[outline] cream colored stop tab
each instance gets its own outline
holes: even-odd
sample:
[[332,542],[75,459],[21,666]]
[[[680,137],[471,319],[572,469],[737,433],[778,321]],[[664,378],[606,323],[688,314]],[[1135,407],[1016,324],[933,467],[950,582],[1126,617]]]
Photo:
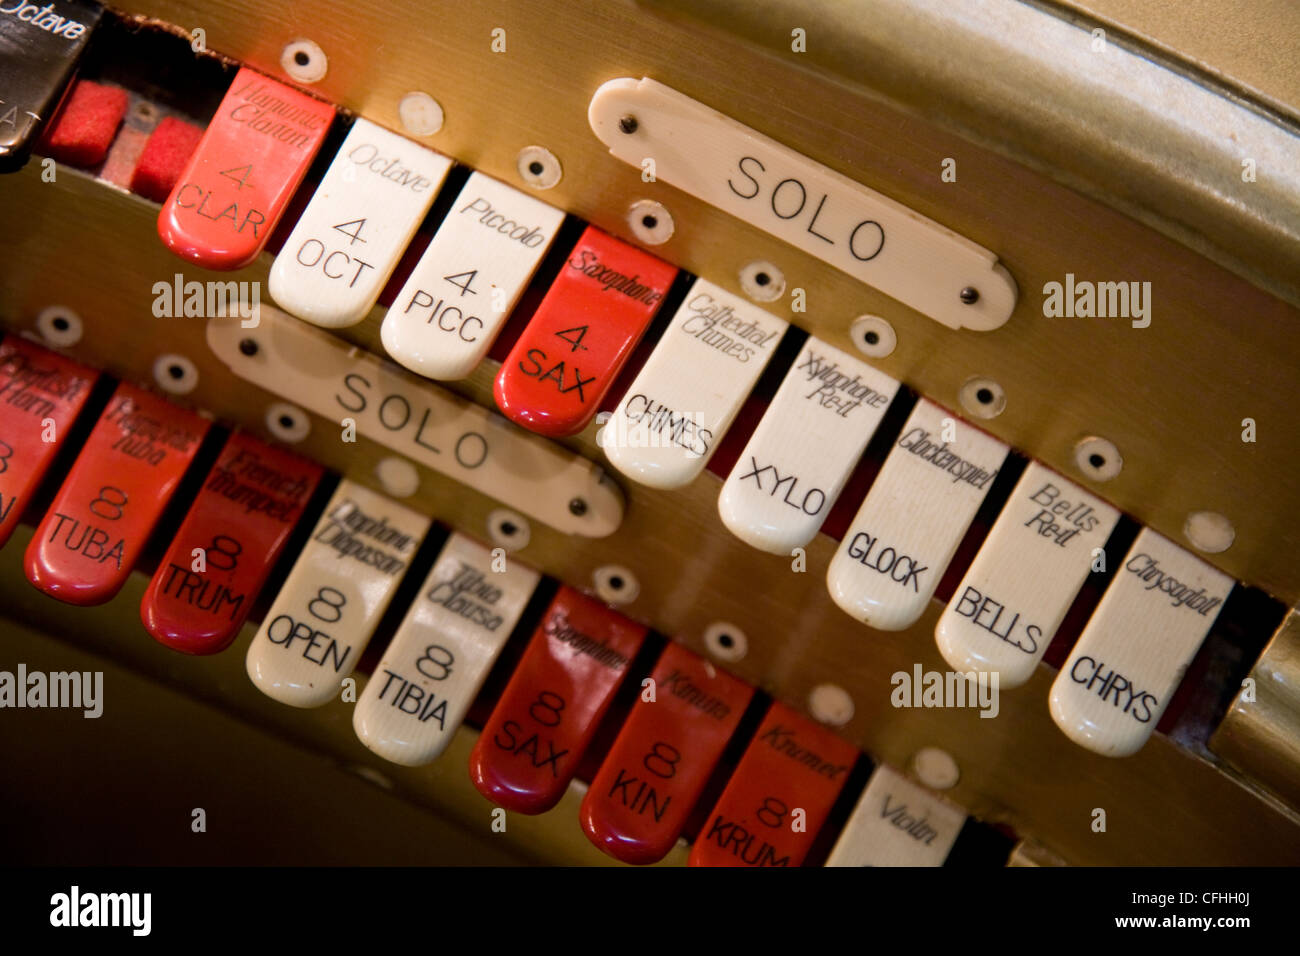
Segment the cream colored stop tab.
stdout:
[[1138,752],[1153,732],[1183,674],[1211,628],[1233,586],[1233,580],[1150,529],[1143,528],[1053,684],[1049,698],[1052,717],[1065,734],[1082,746],[1104,756],[1121,757]]
[[936,867],[943,864],[966,820],[965,813],[881,763],[876,767],[860,799],[826,863],[827,867],[900,866]]
[[881,631],[907,628],[920,617],[1009,452],[1006,445],[922,397],[914,409],[828,567],[827,581],[831,596],[846,613]]
[[452,380],[467,377],[484,357],[554,239],[565,213],[478,172],[472,174],[383,320],[380,339],[391,358],[412,371],[431,379]]
[[339,695],[343,680],[351,674],[429,528],[431,519],[346,479],[341,481],[247,651],[246,671],[261,691],[282,702],[297,707],[318,707]]
[[413,766],[429,763],[439,756],[451,740],[510,635],[540,579],[539,573],[501,552],[496,556],[486,547],[458,533],[452,533],[365,688],[354,710],[353,725],[359,739],[372,751],[394,763]]
[[784,556],[809,542],[816,535],[899,387],[899,382],[815,337],[809,337],[723,486],[719,501],[720,517],[731,532],[755,548]]
[[788,324],[704,279],[696,280],[653,352],[600,432],[600,443],[611,463],[627,477],[652,487],[671,489],[687,485],[700,474],[773,354]]
[[1037,462],[1030,462],[936,626],[936,643],[947,662],[956,672],[998,672],[1002,688],[1018,687],[1029,680],[1093,566],[1095,552],[1104,546],[1120,516],[1118,510]]

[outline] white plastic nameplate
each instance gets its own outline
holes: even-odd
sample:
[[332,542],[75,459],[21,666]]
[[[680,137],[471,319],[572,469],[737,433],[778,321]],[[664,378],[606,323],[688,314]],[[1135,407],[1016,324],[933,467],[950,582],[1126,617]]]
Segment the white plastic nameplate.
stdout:
[[805,545],[815,536],[899,387],[899,382],[814,337],[809,337],[723,486],[719,500],[720,517],[731,532],[755,548],[788,556],[793,548]]
[[[651,159],[655,177],[763,230],[954,329],[992,330],[1007,321],[1018,298],[1015,282],[993,253],[901,204],[826,167],[700,103],[650,79],[619,78],[605,83],[594,93],[587,116],[593,131],[618,159],[641,169]],[[962,295],[967,288],[979,293],[968,305]]]
[[338,695],[344,679],[353,671],[430,525],[430,519],[346,479],[342,480],[247,650],[246,671],[260,690],[281,702],[299,707],[319,707]]
[[1008,453],[1007,446],[923,398],[916,405],[828,567],[827,582],[833,600],[849,615],[879,630],[902,630],[920,618]]
[[274,300],[288,312],[322,327],[345,327],[359,322],[368,314],[433,201],[452,165],[452,160],[358,117],[270,270],[269,289]]
[[381,327],[382,344],[395,361],[421,375],[442,380],[466,378],[485,355],[552,242],[564,218],[564,212],[475,171],[387,313]]
[[387,760],[410,767],[429,763],[441,754],[461,724],[468,709],[522,613],[541,576],[502,552],[497,560],[487,548],[457,533],[451,535],[355,706],[353,728],[364,745]]
[[206,328],[209,347],[237,376],[326,418],[334,429],[346,418],[355,422],[357,433],[463,483],[561,532],[599,538],[615,532],[623,516],[622,493],[597,465],[515,425],[500,416],[386,363],[330,335],[262,304],[256,328],[242,328],[238,317],[210,319]]
[[600,432],[600,442],[612,464],[628,477],[652,487],[670,489],[687,485],[701,472],[766,365],[788,326],[786,322],[700,278],[696,280],[653,352]]
[[883,764],[876,767],[860,799],[826,863],[827,867],[903,866],[936,867],[943,864],[966,820],[966,814]]
[[1137,752],[1151,735],[1184,673],[1211,628],[1233,586],[1233,580],[1151,530],[1143,528],[1053,684],[1049,697],[1051,714],[1058,726],[1076,743],[1103,756],[1123,757]]
[[1031,461],[936,626],[936,641],[943,656],[956,672],[998,672],[1001,688],[1018,687],[1030,679],[1094,564],[1094,550],[1103,548],[1120,515],[1116,509],[1038,463]]

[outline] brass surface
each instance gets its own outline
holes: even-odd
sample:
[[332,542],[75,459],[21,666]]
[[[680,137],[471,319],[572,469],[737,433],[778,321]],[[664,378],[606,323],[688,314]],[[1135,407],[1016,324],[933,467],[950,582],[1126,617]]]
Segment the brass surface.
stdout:
[[[756,257],[781,264],[789,285],[808,289],[809,312],[774,311],[845,349],[850,319],[867,310],[886,316],[900,335],[896,353],[873,363],[950,408],[963,382],[976,373],[998,379],[1008,394],[1007,411],[984,426],[1178,540],[1188,510],[1225,512],[1237,527],[1235,546],[1211,561],[1235,576],[1284,596],[1300,596],[1292,455],[1300,430],[1290,406],[1298,361],[1293,309],[1155,232],[989,152],[732,40],[710,37],[705,58],[695,33],[621,3],[579,8],[560,18],[544,3],[437,8],[404,0],[381,7],[316,2],[290,7],[243,2],[215,7],[163,0],[138,8],[207,33],[209,46],[278,75],[279,50],[287,40],[306,35],[326,47],[331,70],[317,92],[397,130],[396,101],[411,88],[431,91],[447,110],[447,127],[426,142],[510,183],[518,149],[539,142],[561,156],[565,178],[543,197],[624,236],[622,213],[634,198],[663,200],[677,220],[676,236],[654,252],[738,292],[738,266]],[[748,634],[749,654],[729,669],[798,707],[818,683],[841,684],[855,699],[855,716],[842,732],[877,758],[905,767],[920,746],[941,746],[955,757],[963,775],[949,797],[983,820],[1008,823],[1077,863],[1293,863],[1300,858],[1300,832],[1295,815],[1158,734],[1135,757],[1111,761],[1075,747],[1052,724],[1045,703],[1053,672],[1042,666],[1029,685],[1004,693],[996,720],[969,710],[895,710],[889,702],[893,672],[945,669],[932,641],[938,603],[911,630],[887,635],[858,625],[831,604],[823,578],[835,542],[821,535],[808,548],[806,574],[792,571],[790,561],[751,550],[726,532],[716,514],[719,479],[707,472],[681,492],[659,492],[620,480],[629,503],[624,526],[607,540],[575,541],[535,524],[521,559],[569,583],[589,589],[593,571],[607,562],[627,566],[640,580],[640,596],[625,612],[698,650],[707,624],[727,620]],[[994,333],[954,333],[662,184],[650,184],[606,155],[584,121],[589,95],[605,78],[652,75],[996,250],[1021,286],[1021,304],[1006,327]],[[8,220],[0,311],[6,329],[28,330],[41,307],[58,302],[80,313],[88,331],[74,355],[133,381],[147,382],[157,354],[178,351],[196,362],[201,382],[189,401],[260,434],[269,395],[234,379],[205,348],[202,319],[156,319],[151,286],[180,272],[194,279],[266,280],[269,256],[238,274],[204,273],[169,255],[153,232],[158,208],[60,167],[57,183],[42,183],[36,166],[0,182]],[[1095,279],[1152,278],[1159,308],[1149,329],[1134,330],[1121,320],[1045,320],[1035,290],[1068,271]],[[88,611],[60,607],[31,591],[17,571],[8,546],[0,586],[22,615],[115,647],[153,644],[127,624],[111,638],[71,623]],[[424,468],[413,505],[481,539],[493,502]],[[336,424],[316,417],[302,452],[371,487],[383,449],[363,439],[343,445]],[[1103,485],[1083,480],[1071,464],[1073,444],[1086,433],[1114,440],[1126,460],[1121,476]],[[254,714],[291,734],[320,718],[268,702]],[[487,362],[456,389],[489,406],[494,363]],[[344,336],[379,355],[378,310]],[[959,184],[938,185],[938,160],[959,156]],[[600,461],[592,429],[565,443]],[[490,28],[505,26],[511,53],[490,54]],[[1241,418],[1259,422],[1259,443],[1240,442]],[[1108,808],[1108,833],[1091,832],[1091,810]]]
[[[1241,89],[1123,30],[1099,28],[1097,20],[1064,11],[1047,0],[643,0],[650,7],[673,15],[698,30],[748,39],[782,63],[801,65],[869,96],[882,97],[918,124],[941,126],[1123,212],[1300,305],[1300,103],[1280,112]],[[791,27],[807,28],[807,50],[792,51]],[[1283,33],[1272,45],[1294,51],[1300,41]],[[1246,11],[1251,0],[1222,4],[1230,11]],[[1297,17],[1282,17],[1281,30]],[[1075,250],[1062,243],[1063,256]]]
[[[103,656],[50,635],[48,620],[33,628],[3,619],[0,668],[12,672],[19,661],[31,672],[102,672],[102,715],[86,720],[81,710],[26,709],[5,711],[2,751],[7,771],[0,780],[0,804],[6,808],[6,864],[81,865],[318,865],[519,865],[546,860],[520,852],[519,839],[497,837],[483,824],[488,810],[470,827],[450,813],[433,814],[385,790],[386,777],[363,777],[345,755],[328,754],[291,742],[271,728],[242,718],[229,700],[208,704],[192,685],[137,673],[119,660],[116,647],[100,648],[113,656]],[[143,635],[109,623],[104,632],[133,643]],[[211,680],[235,676],[219,664],[203,671]],[[101,608],[92,615],[100,626],[115,613]],[[195,831],[195,810],[203,810],[202,831]]]
[[[739,39],[627,3],[429,3],[417,0],[371,5],[324,0],[286,5],[240,0],[215,6],[191,0],[135,0],[128,9],[206,33],[208,47],[282,78],[279,52],[294,37],[315,39],[329,57],[329,72],[313,92],[400,132],[397,103],[410,90],[425,90],[443,104],[445,128],[422,141],[508,183],[519,184],[514,162],[521,147],[540,143],[558,154],[565,176],[541,197],[628,239],[624,215],[633,200],[660,199],[675,217],[676,234],[654,253],[739,293],[738,270],[752,259],[767,259],[784,269],[788,287],[806,289],[808,312],[791,313],[789,297],[771,310],[844,349],[851,320],[866,311],[885,316],[899,333],[897,350],[872,364],[954,409],[961,386],[974,375],[992,377],[1007,391],[1007,410],[984,426],[1180,542],[1187,513],[1209,509],[1230,517],[1237,541],[1211,563],[1292,603],[1300,599],[1300,525],[1289,519],[1300,488],[1291,460],[1300,432],[1290,401],[1300,370],[1298,310],[1112,208],[844,83],[813,71],[797,54],[773,55]],[[1006,326],[992,333],[954,332],[751,227],[661,183],[643,184],[639,171],[611,158],[587,126],[586,109],[594,90],[608,78],[651,76],[905,204],[997,253],[1020,287],[1020,303]],[[1150,328],[1133,329],[1125,319],[1045,319],[1041,289],[1068,273],[1093,281],[1151,281],[1154,306]],[[1122,474],[1105,484],[1090,483],[1073,466],[1073,447],[1088,434],[1113,440],[1126,462]],[[1286,279],[1300,275],[1300,246],[1279,240],[1279,227],[1231,245]],[[1136,200],[1191,202],[1150,185],[1150,173],[1176,185],[1181,170],[1136,164],[1116,187]],[[29,286],[4,291],[0,305],[11,321],[25,315],[48,291]],[[121,280],[122,307],[137,310],[147,302],[148,282]],[[942,101],[944,74],[895,78]],[[1254,196],[1220,195],[1215,207],[1226,222]],[[175,271],[166,255],[149,261],[148,283]],[[1062,111],[1055,132],[1076,147],[1079,135]],[[957,159],[957,183],[939,181],[943,157]],[[507,53],[491,53],[491,30],[506,30]],[[1259,425],[1258,443],[1239,440],[1247,416]],[[83,247],[71,235],[42,257]],[[354,332],[378,351],[373,323]],[[1104,151],[1108,132],[1092,128],[1089,142]],[[737,11],[733,29],[746,30],[746,16]],[[830,19],[823,43],[841,26]]]
[[1294,806],[1300,806],[1300,611],[1292,610],[1272,638],[1251,672],[1254,700],[1247,699],[1250,693],[1245,687],[1239,692],[1210,742],[1211,750],[1230,764],[1261,783]]
[[1055,0],[1059,4],[1118,27],[1149,42],[1153,46],[1246,91],[1271,106],[1300,119],[1300,5],[1290,0],[1088,0]]

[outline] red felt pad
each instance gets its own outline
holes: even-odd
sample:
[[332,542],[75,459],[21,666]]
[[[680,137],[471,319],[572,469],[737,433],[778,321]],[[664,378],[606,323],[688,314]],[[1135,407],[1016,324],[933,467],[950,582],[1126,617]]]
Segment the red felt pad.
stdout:
[[130,189],[137,194],[160,203],[166,200],[205,131],[199,126],[171,117],[165,117],[152,132],[132,175]]
[[39,152],[67,165],[84,168],[96,166],[103,162],[127,108],[128,98],[123,89],[80,80],[45,135]]

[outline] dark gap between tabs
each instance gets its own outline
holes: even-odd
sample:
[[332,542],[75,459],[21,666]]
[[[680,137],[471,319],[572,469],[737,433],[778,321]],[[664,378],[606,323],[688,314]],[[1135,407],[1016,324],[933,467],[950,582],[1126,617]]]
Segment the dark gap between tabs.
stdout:
[[1122,514],[1103,548],[1106,559],[1105,571],[1090,571],[1052,639],[1041,661],[1055,671],[1060,669],[1111,581],[1140,530],[1140,526],[1129,516]]
[[522,293],[516,306],[503,325],[486,357],[499,364],[504,363],[519,338],[527,327],[532,317],[587,227],[587,222],[568,213],[557,232],[550,248]]
[[464,724],[476,730],[481,730],[486,724],[497,702],[502,695],[524,652],[541,622],[545,612],[555,597],[561,584],[558,580],[543,574],[537,588],[522,612],[519,621],[486,677],[479,692],[466,713]]
[[902,433],[902,429],[918,400],[918,396],[904,385],[900,387],[836,500],[832,504],[818,532],[838,541],[842,539],[864,501],[885,460]]
[[40,524],[94,427],[104,413],[108,402],[120,381],[106,373],[101,373],[93,386],[81,413],[62,437],[50,466],[32,494],[24,509],[20,523],[36,528]]
[[792,324],[787,329],[755,386],[740,408],[733,422],[721,439],[707,465],[707,470],[724,480],[731,472],[784,378],[792,368],[809,335],[803,330]]
[[852,814],[863,794],[876,765],[866,753],[860,752],[846,779],[845,784],[836,799],[823,825],[816,836],[802,866],[816,868],[823,867],[847,825]]
[[175,534],[194,502],[229,435],[230,431],[214,423],[209,428],[136,560],[134,569],[153,576],[171,543],[170,535]]
[[[992,527],[1007,504],[1011,494],[1028,464],[1028,460],[1012,450],[1008,454],[957,549],[942,576],[933,597],[946,605],[951,599],[982,546]],[[970,425],[963,420],[962,426]]]
[[313,197],[352,125],[351,120],[336,112],[329,129],[307,172],[301,180],[265,246],[263,253],[268,253],[273,257],[278,256],[300,218]]
[[668,326],[682,304],[696,278],[693,274],[679,269],[678,273],[642,337],[635,346],[620,372],[604,396],[599,411],[612,414],[652,353],[656,349]]
[[772,702],[772,698],[755,686],[755,692],[733,735],[724,749],[697,802],[686,819],[681,836],[693,844],[700,831],[707,823],[713,809],[758,729]]
[[642,681],[651,674],[669,640],[652,630],[647,633],[646,638],[637,654],[630,663],[625,675],[578,765],[574,778],[589,784],[595,777],[642,691]]
[[451,533],[451,528],[435,521],[412,557],[385,612],[380,619],[358,661],[355,671],[371,677],[402,621],[420,596],[424,582]]
[[268,575],[264,585],[254,599],[248,622],[259,627],[284,584],[293,566],[308,542],[323,514],[327,504],[337,489],[340,479],[336,473],[325,469],[312,496],[304,506],[300,520],[293,530],[275,564]]
[[378,304],[388,309],[394,304],[436,233],[457,199],[473,171],[470,167],[455,162],[448,172],[440,190],[409,244],[403,251],[396,266],[379,295]]

